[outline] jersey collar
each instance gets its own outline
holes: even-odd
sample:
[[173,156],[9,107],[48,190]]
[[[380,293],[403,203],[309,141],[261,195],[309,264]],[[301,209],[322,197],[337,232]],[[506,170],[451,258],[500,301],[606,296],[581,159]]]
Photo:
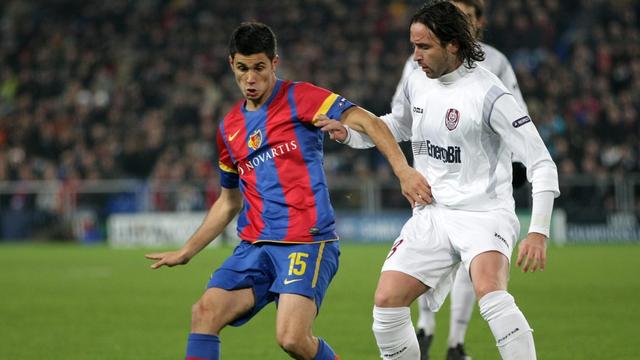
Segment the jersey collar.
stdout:
[[455,83],[458,79],[460,79],[473,70],[471,69],[466,68],[463,63],[455,70],[449,73],[443,75],[437,79],[438,81],[444,85],[447,85]]

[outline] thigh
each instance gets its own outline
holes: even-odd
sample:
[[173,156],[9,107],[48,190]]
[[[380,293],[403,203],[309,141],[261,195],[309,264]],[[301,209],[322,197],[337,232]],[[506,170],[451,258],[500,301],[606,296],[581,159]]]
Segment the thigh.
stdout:
[[507,290],[509,275],[509,259],[503,254],[496,251],[490,251],[476,255],[471,263],[470,273],[473,285],[478,299],[491,292],[501,290]]
[[281,294],[279,298],[276,320],[276,331],[278,339],[293,333],[297,336],[311,336],[312,332],[312,326],[317,313],[317,308],[314,300],[305,296],[294,294]]
[[213,322],[194,322],[192,330],[194,332],[211,333],[209,332],[217,333],[227,325],[232,323],[246,314],[251,311],[255,304],[255,299],[252,289],[227,290],[216,288],[211,288],[206,290],[198,302],[197,307],[205,309],[213,315],[211,318]]
[[381,307],[401,307],[408,306],[419,296],[429,290],[429,287],[414,277],[402,272],[394,271],[383,271],[380,276],[375,295],[375,305]]
[[411,217],[403,227],[400,234],[392,246],[383,265],[382,271],[398,271],[414,277],[431,288],[437,287],[442,280],[460,260],[452,248],[447,235],[440,223],[436,208],[422,210]]
[[[382,292],[387,288],[385,278],[389,277],[384,272],[399,272],[414,278],[424,285],[423,290],[429,289],[427,293],[427,306],[433,311],[437,311],[444,301],[450,289],[456,271],[459,265],[460,257],[452,247],[439,215],[439,210],[434,207],[426,207],[413,215],[403,227],[399,236],[394,243],[382,268],[381,280],[383,285],[379,288]],[[393,289],[393,284],[391,283],[388,290],[397,292],[401,299],[400,303],[405,303],[406,297],[411,298],[414,293],[414,286],[408,285],[407,292],[403,289]],[[394,297],[397,295],[386,292],[375,295],[377,299]]]
[[275,293],[279,305],[279,298],[284,294],[296,294],[312,299],[318,309],[319,309],[329,285],[337,271],[339,266],[339,243],[335,241],[305,244],[269,245],[268,253],[274,268],[274,280],[270,287],[270,292]]
[[234,250],[233,254],[214,272],[208,284],[209,290],[214,289],[225,291],[226,292],[214,291],[213,293],[218,294],[233,293],[238,290],[243,290],[252,294],[253,298],[253,303],[251,308],[243,313],[241,317],[236,317],[229,324],[233,326],[238,326],[247,322],[266,305],[274,300],[276,294],[268,291],[274,279],[272,263],[271,265],[268,255],[265,251],[264,246],[257,245],[242,241]]
[[499,210],[485,211],[445,210],[446,215],[444,224],[450,237],[452,245],[459,254],[466,269],[470,271],[470,266],[475,257],[486,252],[499,252],[509,261],[519,232],[519,222],[514,212],[500,209]]

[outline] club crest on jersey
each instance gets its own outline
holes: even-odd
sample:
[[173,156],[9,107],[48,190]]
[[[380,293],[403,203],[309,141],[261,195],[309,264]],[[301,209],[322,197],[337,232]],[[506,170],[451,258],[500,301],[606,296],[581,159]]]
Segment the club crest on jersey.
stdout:
[[262,142],[262,134],[260,129],[259,129],[255,131],[249,136],[248,145],[251,149],[256,150],[261,146]]
[[450,131],[454,130],[457,126],[459,122],[460,114],[458,110],[451,108],[446,111],[447,112],[445,116],[445,124],[448,130]]

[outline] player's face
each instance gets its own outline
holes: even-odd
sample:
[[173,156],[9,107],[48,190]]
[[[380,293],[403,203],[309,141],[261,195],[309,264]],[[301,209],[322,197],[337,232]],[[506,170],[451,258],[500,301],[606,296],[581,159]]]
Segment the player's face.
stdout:
[[410,40],[414,47],[413,60],[417,62],[418,64],[429,78],[437,78],[443,75],[454,71],[461,63],[457,56],[458,47],[452,43],[447,44],[444,46],[432,31],[428,27],[421,23],[417,22],[412,24],[410,30]]
[[235,56],[228,58],[237,83],[243,95],[247,101],[247,109],[254,110],[261,106],[270,96],[276,82],[275,70],[279,60],[277,55],[271,61],[265,53],[261,53],[250,55],[244,55],[236,52]]
[[480,35],[483,24],[483,19],[477,17],[476,9],[472,6],[461,2],[454,1],[452,2],[462,13],[466,15],[469,22],[472,27],[471,32],[476,38]]

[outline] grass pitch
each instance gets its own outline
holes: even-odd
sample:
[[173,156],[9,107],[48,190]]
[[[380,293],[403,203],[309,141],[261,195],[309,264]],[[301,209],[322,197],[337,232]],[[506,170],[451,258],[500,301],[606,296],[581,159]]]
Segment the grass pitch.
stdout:
[[[115,250],[104,247],[85,247],[74,245],[0,245],[0,359],[182,359],[189,326],[191,304],[200,296],[212,270],[230,253],[231,248],[223,247],[202,252],[186,266],[150,271],[150,262],[142,257],[146,250]],[[550,247],[547,270],[543,273],[524,274],[513,268],[510,291],[534,328],[539,359],[640,359],[640,346],[637,341],[637,326],[640,322],[640,274],[639,269],[640,245]],[[378,359],[377,350],[370,328],[373,293],[380,267],[388,249],[388,245],[357,245],[343,244],[340,269],[328,292],[314,331],[328,341],[344,360]],[[222,359],[287,359],[274,340],[274,306],[269,306],[248,324],[239,328],[226,328],[222,334]],[[499,359],[491,333],[475,309],[467,337],[466,349],[476,360]],[[448,326],[448,304],[437,315],[438,325],[432,352],[432,359],[444,359]]]

